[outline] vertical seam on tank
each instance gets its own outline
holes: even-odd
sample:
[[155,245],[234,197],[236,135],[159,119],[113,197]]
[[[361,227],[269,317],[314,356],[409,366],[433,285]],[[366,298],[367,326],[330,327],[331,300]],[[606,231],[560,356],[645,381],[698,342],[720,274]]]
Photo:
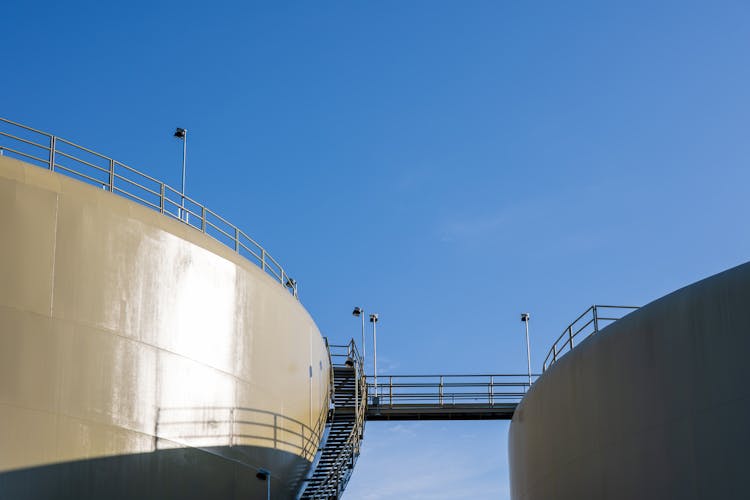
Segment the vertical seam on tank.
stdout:
[[51,288],[50,307],[49,314],[52,318],[54,305],[54,291],[55,281],[56,261],[57,239],[59,216],[59,201],[60,195],[56,192],[55,207],[54,229],[53,238],[51,279]]

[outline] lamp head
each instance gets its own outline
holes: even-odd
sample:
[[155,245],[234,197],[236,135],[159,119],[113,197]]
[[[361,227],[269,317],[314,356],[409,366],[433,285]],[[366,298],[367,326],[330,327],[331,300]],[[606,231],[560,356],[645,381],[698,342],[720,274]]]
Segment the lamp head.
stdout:
[[378,314],[376,313],[372,314],[370,314],[369,319],[371,323],[375,323],[378,322]]
[[265,481],[270,478],[271,473],[268,471],[264,469],[259,469],[256,475],[256,478],[260,480]]
[[355,307],[352,313],[353,316],[358,317],[363,313],[363,311],[359,306]]
[[184,139],[186,136],[187,129],[177,127],[175,132],[174,135],[174,137]]
[[528,313],[522,313],[521,316],[521,321],[524,322],[524,323],[529,321],[530,319],[530,314]]

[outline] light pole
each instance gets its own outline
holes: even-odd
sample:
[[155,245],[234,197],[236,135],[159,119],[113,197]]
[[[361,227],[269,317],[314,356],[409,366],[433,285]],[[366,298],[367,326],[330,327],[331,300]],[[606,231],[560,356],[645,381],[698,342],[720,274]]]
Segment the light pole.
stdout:
[[530,313],[521,313],[521,320],[525,325],[525,329],[527,349],[527,357],[528,375],[529,389],[531,385],[531,370],[530,355],[529,332],[529,325],[528,325],[530,318]]
[[182,171],[181,199],[181,204],[180,219],[184,215],[187,222],[187,215],[185,212],[185,196],[186,174],[186,153],[187,133],[187,129],[177,127],[173,136],[180,139],[183,141]]
[[271,500],[271,472],[265,469],[259,469],[256,475],[258,479],[266,482],[267,488],[267,500]]
[[361,329],[362,351],[362,363],[364,367],[366,353],[365,325],[365,314],[363,309],[357,306],[354,309],[352,313],[354,317],[361,317]]
[[379,401],[377,379],[377,347],[376,328],[376,324],[378,320],[378,314],[374,313],[369,315],[370,322],[373,324],[373,342],[374,376],[374,389],[375,395],[373,401],[375,406],[379,405]]

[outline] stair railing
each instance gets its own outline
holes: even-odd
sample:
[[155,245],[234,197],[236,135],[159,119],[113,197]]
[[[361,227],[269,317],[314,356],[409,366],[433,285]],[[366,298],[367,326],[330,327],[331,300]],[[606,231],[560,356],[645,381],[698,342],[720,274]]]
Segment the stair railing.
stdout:
[[[354,425],[342,447],[333,460],[331,469],[321,484],[321,489],[325,493],[333,493],[337,498],[344,489],[349,479],[360,452],[363,435],[367,401],[367,385],[362,362],[355,342],[351,340],[348,344],[342,345],[329,344],[326,338],[326,345],[331,362],[331,381],[332,385],[331,400],[335,402],[335,388],[333,372],[333,366],[345,366],[354,368],[355,374],[355,390]],[[333,414],[335,419],[336,408],[334,403]]]

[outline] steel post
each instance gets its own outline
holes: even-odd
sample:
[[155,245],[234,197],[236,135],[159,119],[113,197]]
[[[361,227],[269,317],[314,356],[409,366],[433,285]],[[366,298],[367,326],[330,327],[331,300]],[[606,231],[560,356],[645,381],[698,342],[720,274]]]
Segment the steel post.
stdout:
[[597,334],[599,330],[598,325],[598,319],[597,306],[595,305],[593,306],[592,307],[593,311],[594,331]]
[[365,314],[364,310],[362,310],[361,315],[361,319],[362,327],[361,331],[362,343],[362,361],[363,367],[365,366],[366,358],[366,349],[365,326]]
[[376,325],[377,321],[372,321],[373,325],[373,346],[374,368],[374,385],[375,397],[378,398],[378,392],[377,369],[377,344],[376,329]]
[[181,196],[181,216],[184,216],[186,222],[188,219],[187,214],[185,211],[185,200],[186,178],[186,153],[187,133],[187,129],[185,129],[183,138],[183,145],[182,168],[182,173]]
[[49,169],[54,172],[55,164],[56,141],[56,136],[50,136],[49,162]]
[[573,342],[572,331],[572,327],[570,326],[568,328],[569,346],[571,351],[573,348]]
[[528,324],[528,320],[524,321],[525,325],[526,340],[527,348],[527,361],[528,373],[528,377],[529,389],[531,385],[531,372],[530,353],[529,330]]
[[108,184],[109,190],[110,192],[114,192],[115,174],[115,162],[112,158],[109,161],[109,180]]

